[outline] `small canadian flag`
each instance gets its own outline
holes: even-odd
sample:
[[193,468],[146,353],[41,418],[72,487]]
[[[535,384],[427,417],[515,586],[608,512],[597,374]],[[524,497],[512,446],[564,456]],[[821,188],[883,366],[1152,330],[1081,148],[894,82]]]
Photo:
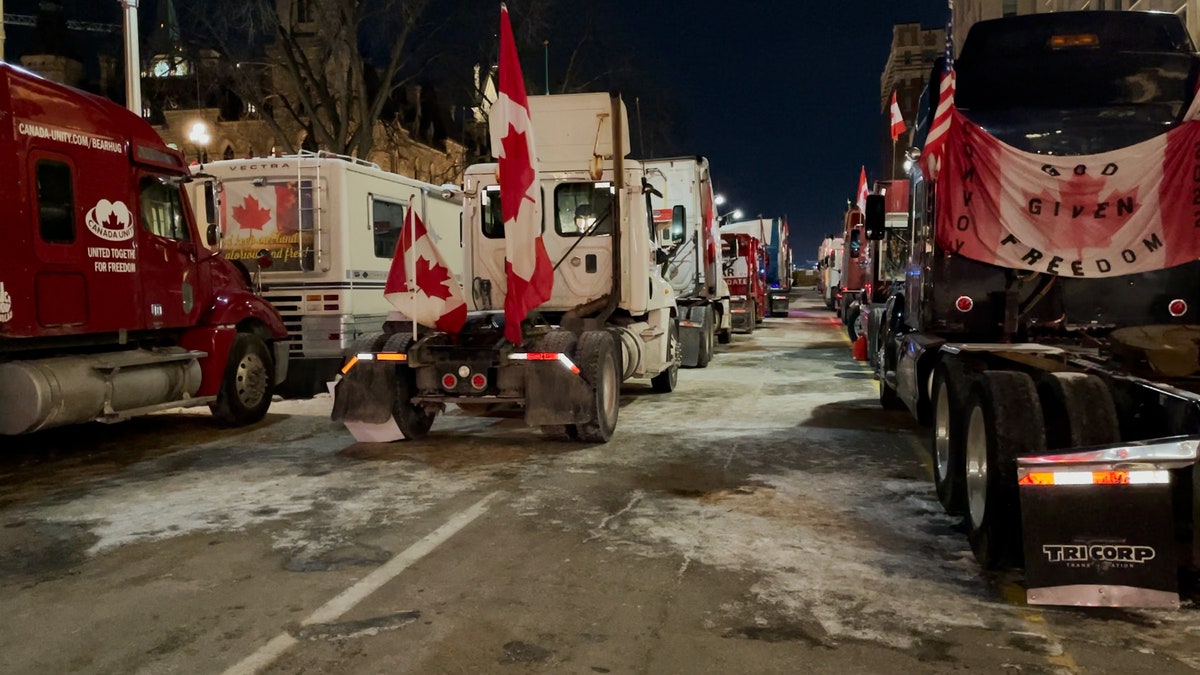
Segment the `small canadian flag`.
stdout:
[[869,191],[865,171],[865,167],[860,167],[860,176],[858,186],[856,193],[856,205],[860,212],[865,213],[865,207]]
[[891,134],[892,141],[896,141],[906,130],[906,126],[899,106],[896,92],[894,90],[891,97],[890,112]]
[[410,202],[385,285],[384,296],[395,308],[418,324],[456,335],[466,321],[467,309],[464,295],[431,236]]

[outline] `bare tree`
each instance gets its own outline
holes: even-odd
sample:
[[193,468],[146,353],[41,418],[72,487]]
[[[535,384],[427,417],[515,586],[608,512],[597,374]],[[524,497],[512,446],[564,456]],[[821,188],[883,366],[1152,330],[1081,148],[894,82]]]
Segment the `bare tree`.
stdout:
[[199,39],[214,42],[225,58],[227,80],[239,96],[254,106],[263,120],[272,128],[285,151],[296,152],[303,136],[318,147],[335,153],[366,157],[373,148],[377,121],[395,116],[389,109],[394,94],[421,72],[412,66],[423,59],[420,41],[412,38],[419,31],[431,32],[423,24],[430,0],[211,0],[193,17],[206,31]]

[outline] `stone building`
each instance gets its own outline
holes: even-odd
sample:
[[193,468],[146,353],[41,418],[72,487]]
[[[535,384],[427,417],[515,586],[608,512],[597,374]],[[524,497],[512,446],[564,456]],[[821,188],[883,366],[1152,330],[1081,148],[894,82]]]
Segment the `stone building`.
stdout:
[[[938,57],[945,53],[945,30],[941,28],[924,28],[918,23],[894,25],[891,49],[880,80],[880,156],[885,178],[902,177],[906,174],[903,166],[904,152],[911,144],[912,131],[915,127],[919,98],[930,76],[934,63]],[[894,91],[907,129],[896,142],[892,142],[890,131],[890,101]]]

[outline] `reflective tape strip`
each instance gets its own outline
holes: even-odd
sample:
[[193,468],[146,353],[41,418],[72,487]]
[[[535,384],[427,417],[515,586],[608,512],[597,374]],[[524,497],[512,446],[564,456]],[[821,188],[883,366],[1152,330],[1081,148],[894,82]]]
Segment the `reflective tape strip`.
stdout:
[[361,353],[352,356],[345,366],[340,371],[345,374],[361,361],[403,362],[407,360],[407,355],[403,353]]
[[553,352],[527,352],[525,353],[514,353],[509,355],[509,360],[540,361],[557,361],[561,363],[574,374],[579,374],[580,370],[570,359],[566,354]]
[[1027,486],[1101,485],[1137,485],[1170,484],[1170,473],[1166,470],[1147,470],[1073,471],[1030,472],[1020,478],[1019,484]]
[[702,326],[702,324],[697,322],[684,320],[679,322],[679,326],[684,327],[693,328]]

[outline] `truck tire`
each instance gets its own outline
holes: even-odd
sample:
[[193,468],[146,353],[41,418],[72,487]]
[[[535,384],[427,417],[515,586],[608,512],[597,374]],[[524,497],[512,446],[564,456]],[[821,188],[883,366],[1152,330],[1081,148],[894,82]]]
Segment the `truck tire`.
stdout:
[[270,406],[273,386],[273,368],[269,350],[261,338],[252,333],[237,333],[229,351],[223,380],[215,403],[209,407],[219,423],[232,426],[251,424],[262,419]]
[[719,344],[730,344],[732,340],[732,328],[721,328],[717,334],[717,340]]
[[1119,443],[1121,438],[1115,405],[1110,391],[1104,380],[1096,376],[1083,373],[1057,372],[1045,374],[1038,379],[1037,388],[1046,428],[1046,445],[1048,450],[1053,450]]
[[965,406],[971,383],[962,365],[948,357],[938,362],[934,368],[932,395],[931,455],[933,467],[935,489],[940,503],[947,514],[957,516],[965,514],[967,507],[964,439],[966,416]]
[[[415,371],[406,364],[395,365],[395,396],[392,408],[393,419],[406,438],[416,440],[424,438],[428,433],[436,416],[436,412],[430,412],[421,406],[415,404],[411,401],[417,392]],[[412,336],[406,333],[390,335],[381,351],[406,354],[412,342]]]
[[[577,338],[575,334],[567,330],[554,330],[543,336],[537,346],[538,350],[545,352],[556,352],[566,354],[572,361],[576,361],[576,354]],[[577,425],[569,424],[567,425],[544,425],[539,428],[545,437],[558,441],[572,441],[577,439]]]
[[848,337],[852,343],[856,342],[860,334],[865,334],[861,329],[859,323],[860,317],[862,313],[859,305],[855,304],[848,308],[845,323]]
[[1021,522],[1016,459],[1022,456],[1045,453],[1045,429],[1035,384],[1027,374],[1011,371],[986,371],[971,387],[966,406],[967,417],[965,445],[969,538],[973,554],[982,567],[989,569],[1021,565],[1023,561]]
[[702,334],[698,351],[696,367],[701,368],[707,367],[711,361],[714,349],[714,339],[715,335],[714,322],[714,318],[715,314],[710,306],[705,309],[702,326]]
[[615,344],[612,335],[606,331],[587,331],[580,337],[577,349],[578,366],[584,379],[590,386],[592,392],[591,421],[576,425],[576,433],[578,440],[586,442],[607,443],[616,429],[619,409],[621,370]]
[[667,357],[668,367],[657,375],[652,377],[651,381],[653,390],[660,393],[670,393],[675,389],[677,382],[677,376],[682,356],[679,340],[677,319],[672,318],[668,328]]

